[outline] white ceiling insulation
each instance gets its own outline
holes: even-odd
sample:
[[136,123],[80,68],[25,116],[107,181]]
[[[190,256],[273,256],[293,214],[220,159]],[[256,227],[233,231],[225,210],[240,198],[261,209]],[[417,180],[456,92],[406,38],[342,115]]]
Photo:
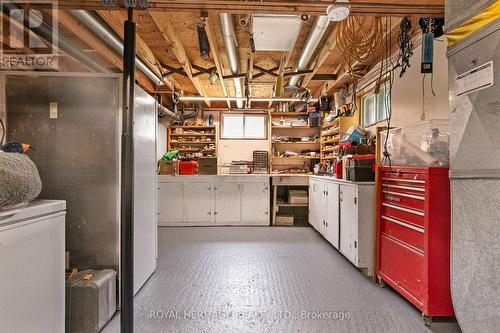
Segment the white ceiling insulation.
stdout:
[[301,16],[288,15],[254,14],[253,19],[253,34],[255,45],[257,51],[289,51],[293,46],[293,44],[299,32],[301,24]]

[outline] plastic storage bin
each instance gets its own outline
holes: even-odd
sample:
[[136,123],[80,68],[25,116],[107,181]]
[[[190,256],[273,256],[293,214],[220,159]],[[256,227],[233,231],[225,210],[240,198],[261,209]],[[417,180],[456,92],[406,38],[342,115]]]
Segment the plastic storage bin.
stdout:
[[[449,167],[449,120],[438,119],[440,120],[429,120],[402,128],[393,129],[389,131],[387,142],[387,149],[390,154],[390,164],[402,166],[436,166]],[[380,134],[380,140],[381,150],[383,153],[387,135],[387,132],[385,131]],[[389,165],[389,161],[385,158],[382,162],[383,165]]]

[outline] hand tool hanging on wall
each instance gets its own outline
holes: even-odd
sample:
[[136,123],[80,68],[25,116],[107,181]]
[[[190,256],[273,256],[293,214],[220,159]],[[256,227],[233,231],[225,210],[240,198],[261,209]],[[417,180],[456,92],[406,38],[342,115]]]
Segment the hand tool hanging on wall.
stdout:
[[432,73],[433,71],[434,38],[441,37],[444,33],[443,31],[444,19],[427,18],[423,18],[419,20],[419,24],[423,33],[422,38],[422,54],[421,73]]

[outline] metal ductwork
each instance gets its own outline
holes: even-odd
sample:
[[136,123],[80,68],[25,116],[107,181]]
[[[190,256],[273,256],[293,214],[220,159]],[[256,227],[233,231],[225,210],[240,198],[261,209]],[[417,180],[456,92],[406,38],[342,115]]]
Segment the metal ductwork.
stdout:
[[[74,43],[63,36],[59,34],[57,39],[52,42],[59,47],[61,50],[79,61],[85,66],[94,71],[104,73],[109,71],[109,70],[91,58],[86,54],[79,49]],[[53,36],[53,29],[45,23],[42,23],[40,26],[34,27],[29,26],[29,21],[22,22],[26,28],[32,30],[36,34],[42,38],[48,40],[52,40]],[[9,15],[8,11],[12,10],[21,9],[19,6],[13,3],[3,3],[2,9],[6,15]]]
[[[228,13],[220,13],[219,15],[221,26],[221,30],[223,38],[228,60],[229,65],[232,75],[239,74],[239,59],[236,45],[235,40],[234,26],[233,22],[232,15]],[[236,97],[243,97],[241,81],[238,77],[233,79],[235,89],[235,93]],[[237,100],[237,108],[243,108],[244,104],[242,100]]]
[[[100,38],[105,41],[108,46],[121,55],[123,55],[124,48],[123,41],[118,37],[99,19],[93,14],[84,10],[71,10],[70,13],[81,23]],[[136,55],[136,67],[143,73],[156,85],[163,85],[163,81],[138,57]]]
[[[300,71],[307,70],[310,61],[322,38],[328,27],[330,21],[327,16],[320,16],[315,19],[314,24],[308,36],[300,55],[296,66],[294,71]],[[288,83],[287,88],[298,88],[297,84],[301,76],[292,76]]]

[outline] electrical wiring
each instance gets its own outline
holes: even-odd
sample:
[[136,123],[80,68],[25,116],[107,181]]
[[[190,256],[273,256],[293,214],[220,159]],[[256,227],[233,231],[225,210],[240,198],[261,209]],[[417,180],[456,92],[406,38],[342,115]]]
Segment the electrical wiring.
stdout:
[[0,118],[0,128],[2,132],[0,139],[0,146],[3,145],[6,134],[6,128],[4,123],[1,117]]
[[337,47],[347,68],[349,75],[354,79],[361,78],[365,73],[355,69],[355,68],[370,66],[376,58],[376,51],[383,39],[382,32],[382,22],[380,17],[375,18],[374,27],[372,33],[368,33],[365,23],[358,17],[350,16],[339,24],[339,26],[336,38]]
[[398,77],[402,78],[405,74],[408,68],[411,67],[410,63],[410,59],[413,54],[414,46],[411,36],[412,28],[411,19],[407,17],[404,17],[400,24],[400,32],[398,36],[398,41],[399,49],[398,60],[395,67],[401,67],[401,71]]
[[[388,69],[389,81],[389,92],[385,95],[386,100],[387,114],[387,126],[385,139],[384,143],[384,147],[382,163],[383,165],[387,161],[390,167],[392,165],[391,156],[388,150],[388,143],[390,128],[392,117],[392,93],[395,77],[394,75],[395,67],[392,61],[391,54],[392,46],[392,42],[391,38],[386,38],[385,43],[385,57],[382,58],[385,59],[385,68]],[[386,18],[386,35],[390,37],[391,18]],[[382,60],[381,66],[384,66],[384,60]],[[389,67],[389,63],[392,65]]]

